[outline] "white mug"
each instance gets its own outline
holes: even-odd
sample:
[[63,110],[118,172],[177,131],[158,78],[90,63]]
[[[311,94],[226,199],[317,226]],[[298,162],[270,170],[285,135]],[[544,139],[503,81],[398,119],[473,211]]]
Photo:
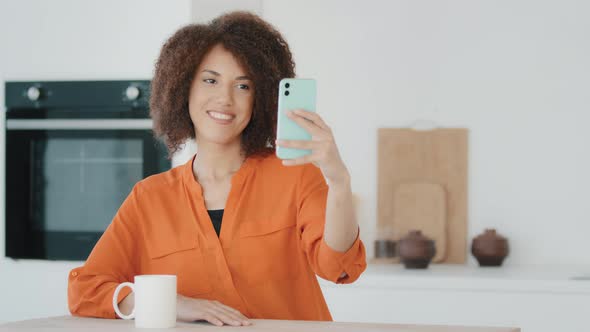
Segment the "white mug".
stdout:
[[[177,279],[175,275],[139,275],[134,278],[135,283],[127,282],[119,284],[115,290],[113,297],[113,306],[117,315],[123,319],[131,319],[135,318],[135,327],[142,328],[168,328],[175,327],[176,323],[176,315]],[[119,292],[126,286],[131,288],[134,294],[134,300],[135,304],[131,314],[127,315],[122,314],[118,307],[117,303]]]

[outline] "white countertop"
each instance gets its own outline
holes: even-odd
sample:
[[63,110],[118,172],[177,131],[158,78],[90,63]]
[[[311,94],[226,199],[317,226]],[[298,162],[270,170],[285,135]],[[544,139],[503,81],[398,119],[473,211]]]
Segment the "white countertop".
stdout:
[[[367,269],[355,283],[339,286],[319,278],[321,287],[347,287],[414,290],[448,290],[510,292],[530,292],[583,294],[590,295],[590,266],[521,266],[485,267],[461,265],[439,264],[431,264],[426,270],[418,270],[406,269],[400,264],[369,264]],[[586,279],[578,279],[583,276]]]
[[[315,332],[329,331],[352,332],[360,331],[389,332],[496,332],[515,332],[520,330],[516,328],[474,327],[411,325],[364,323],[327,322],[309,321],[275,320],[267,320],[253,319],[251,326],[242,326],[238,328],[230,326],[219,327],[206,323],[193,323],[177,322],[176,327],[168,330],[196,330],[204,332],[209,331],[223,331],[262,332],[275,331],[298,332],[302,331]],[[8,323],[0,326],[0,331],[112,331],[149,331],[150,329],[136,329],[133,322],[117,319],[103,319],[62,316]],[[155,331],[161,331],[165,329],[151,329]]]

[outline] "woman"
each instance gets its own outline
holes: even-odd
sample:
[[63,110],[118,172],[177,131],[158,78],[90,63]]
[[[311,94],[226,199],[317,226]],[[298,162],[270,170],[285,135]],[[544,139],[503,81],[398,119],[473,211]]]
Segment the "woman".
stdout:
[[[253,14],[238,12],[219,17],[207,25],[191,25],[181,29],[168,40],[161,50],[152,84],[151,109],[155,131],[166,142],[171,154],[177,151],[188,138],[196,138],[197,154],[186,164],[143,180],[136,184],[83,266],[73,269],[69,276],[68,298],[70,311],[75,315],[115,318],[111,297],[116,286],[141,274],[176,274],[178,279],[177,318],[186,321],[205,320],[217,325],[249,325],[248,318],[315,320],[332,320],[315,275],[337,283],[350,283],[357,279],[366,267],[365,251],[358,234],[359,229],[353,213],[349,173],[340,157],[330,129],[319,115],[302,110],[295,110],[290,117],[313,135],[312,141],[275,142],[275,130],[278,83],[282,77],[294,77],[294,65],[288,45],[275,29]],[[313,154],[298,159],[282,161],[273,156],[276,144],[287,147],[311,149]],[[133,306],[133,295],[126,287],[118,298],[120,309],[127,314]]]

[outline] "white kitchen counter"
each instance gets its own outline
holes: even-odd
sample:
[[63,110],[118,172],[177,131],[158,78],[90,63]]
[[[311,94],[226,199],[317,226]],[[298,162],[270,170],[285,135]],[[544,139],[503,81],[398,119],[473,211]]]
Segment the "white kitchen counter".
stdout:
[[377,322],[388,323],[413,323],[443,325],[502,326],[519,326],[524,331],[546,332],[561,331],[587,331],[587,309],[590,302],[590,280],[577,280],[572,278],[582,276],[590,276],[590,266],[510,266],[482,268],[478,266],[433,264],[427,270],[409,270],[398,264],[369,264],[368,268],[354,284],[338,285],[320,279],[320,284],[333,317],[337,321]]
[[[338,331],[342,332],[357,331],[371,331],[380,332],[384,331],[397,332],[503,332],[515,332],[521,329],[515,328],[473,327],[451,326],[436,326],[360,323],[305,321],[252,319],[252,325],[239,327],[240,331],[248,332],[285,331],[297,332],[302,331],[318,332],[325,331]],[[0,331],[101,331],[105,330],[112,331],[137,331],[132,320],[86,318],[67,316],[62,316],[16,322],[0,325]],[[177,322],[176,327],[164,330],[176,330],[218,331],[235,330],[235,327],[229,326],[218,327],[207,323],[197,323]],[[159,332],[165,329],[154,329]]]
[[461,265],[431,264],[428,269],[422,270],[405,269],[401,264],[369,264],[367,269],[355,283],[347,285],[338,285],[319,279],[322,287],[376,288],[381,289],[425,290],[474,291],[508,292],[559,293],[590,294],[590,266],[521,266],[485,267]]

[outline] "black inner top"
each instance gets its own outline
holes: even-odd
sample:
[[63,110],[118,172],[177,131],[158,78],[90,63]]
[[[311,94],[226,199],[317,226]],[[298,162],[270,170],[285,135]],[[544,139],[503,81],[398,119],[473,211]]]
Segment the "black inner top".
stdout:
[[208,213],[212,222],[213,226],[218,237],[219,237],[220,233],[222,219],[224,211],[224,209],[219,209],[221,210],[208,210]]

